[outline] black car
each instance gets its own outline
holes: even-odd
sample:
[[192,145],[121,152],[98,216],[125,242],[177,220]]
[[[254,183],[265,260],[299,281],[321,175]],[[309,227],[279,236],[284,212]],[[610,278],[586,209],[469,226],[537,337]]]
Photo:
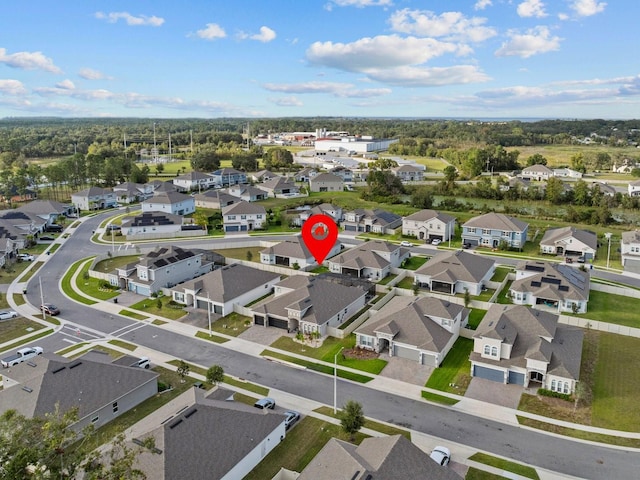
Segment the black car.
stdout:
[[46,232],[62,232],[63,228],[61,225],[57,224],[50,224],[52,225],[48,225],[45,229]]

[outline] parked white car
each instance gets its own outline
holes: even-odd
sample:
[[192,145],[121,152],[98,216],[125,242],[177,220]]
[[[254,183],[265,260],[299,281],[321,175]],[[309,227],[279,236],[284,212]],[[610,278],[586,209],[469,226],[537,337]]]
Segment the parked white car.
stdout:
[[0,320],[5,320],[18,317],[18,313],[12,310],[2,310],[4,311],[0,311]]
[[410,242],[406,241],[403,241],[399,244],[404,247],[410,247],[414,245]]
[[450,450],[446,447],[442,446],[436,446],[430,455],[430,458],[439,464],[445,466],[449,464],[451,458],[451,454]]
[[433,239],[431,243],[432,245],[437,246],[441,243],[441,240],[439,239]]
[[17,255],[17,259],[21,261],[33,261],[35,258],[35,256],[30,254],[22,253]]

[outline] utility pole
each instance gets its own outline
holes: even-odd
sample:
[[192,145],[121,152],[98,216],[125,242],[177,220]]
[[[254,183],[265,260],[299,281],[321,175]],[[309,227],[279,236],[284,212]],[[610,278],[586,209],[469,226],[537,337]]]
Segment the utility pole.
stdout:
[[153,125],[153,134],[154,150],[153,155],[154,153],[154,161],[157,163],[158,158],[156,142],[156,122],[154,122]]
[[208,318],[209,334],[210,338],[212,335],[211,314],[211,309],[209,292],[207,292],[207,308]]
[[608,270],[610,263],[610,259],[611,241],[612,233],[608,232],[604,234],[608,241],[608,245],[607,262],[606,267]]
[[337,411],[337,358],[338,354],[340,354],[344,347],[341,347],[339,351],[335,354],[334,359],[334,411],[334,415],[336,415]]
[[46,321],[46,314],[44,306],[44,299],[42,287],[42,277],[39,277],[39,283],[41,302],[41,307],[43,319],[44,320]]

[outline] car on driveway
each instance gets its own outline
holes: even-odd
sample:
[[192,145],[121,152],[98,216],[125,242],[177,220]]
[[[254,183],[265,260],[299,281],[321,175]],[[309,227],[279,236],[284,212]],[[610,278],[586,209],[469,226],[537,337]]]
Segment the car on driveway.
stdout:
[[18,313],[12,310],[3,310],[1,311],[0,312],[0,320],[5,320],[18,317]]
[[261,409],[274,409],[275,407],[275,400],[269,397],[265,397],[255,402],[254,407]]
[[399,244],[404,247],[410,247],[414,245],[410,242],[406,241],[403,241]]
[[48,303],[41,305],[40,310],[46,314],[53,316],[60,314],[60,311],[54,304]]
[[48,232],[62,232],[64,228],[61,225],[57,224],[52,224],[45,227],[45,231]]
[[285,414],[285,429],[287,430],[295,423],[300,419],[300,413],[296,411],[286,411]]
[[467,249],[471,248],[471,244],[469,243],[463,243],[462,247],[464,248],[462,249]]
[[25,253],[21,253],[17,255],[17,259],[21,261],[33,261],[35,258],[35,256],[30,254]]
[[451,454],[450,450],[446,447],[440,446],[436,446],[432,451],[429,457],[440,465],[445,466],[449,464],[451,458]]
[[431,240],[431,244],[437,246],[441,243],[441,239],[436,239],[438,238]]

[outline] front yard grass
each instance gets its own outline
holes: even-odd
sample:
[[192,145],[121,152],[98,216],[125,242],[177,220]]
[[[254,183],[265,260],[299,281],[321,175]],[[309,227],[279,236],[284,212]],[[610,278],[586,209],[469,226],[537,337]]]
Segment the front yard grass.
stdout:
[[227,258],[233,258],[243,260],[248,260],[247,255],[249,251],[250,254],[251,261],[259,263],[260,261],[260,252],[266,247],[244,247],[240,248],[236,248],[220,249],[215,251]]
[[[337,438],[349,442],[349,435],[344,433],[340,425],[331,424],[314,417],[306,416],[287,432],[286,438],[275,448],[246,476],[243,480],[261,480],[272,478],[283,468],[299,472],[303,470],[331,438]],[[366,436],[358,432],[355,443],[359,444]]]
[[[169,303],[172,299],[168,295],[156,298],[146,298],[128,307],[131,309],[140,311],[146,314],[158,316],[174,320],[178,320],[187,314],[183,309],[172,308]],[[158,298],[161,302],[161,308],[158,308]]]
[[[316,363],[312,361],[286,355],[267,349],[266,349],[260,353],[263,356],[270,357],[290,363],[306,367],[307,369],[330,375],[334,375],[334,367]],[[366,383],[374,379],[366,375],[362,375],[348,371],[337,369],[336,376],[347,379],[360,383]]]
[[100,287],[101,280],[97,278],[89,277],[89,271],[92,262],[88,262],[80,268],[76,281],[76,286],[78,290],[93,298],[101,300],[109,300],[119,295],[120,291],[115,289],[104,289]]
[[18,317],[13,319],[0,322],[0,343],[4,343],[45,328],[44,326],[37,322],[22,317]]
[[589,296],[589,300],[586,314],[575,315],[569,314],[573,316],[584,317],[594,320],[630,327],[640,328],[640,316],[637,315],[640,308],[640,300],[636,298],[610,294],[605,292],[591,290]]
[[540,480],[536,470],[532,467],[520,464],[479,452],[468,458],[470,460],[487,465],[528,478],[535,480]]
[[61,281],[61,287],[65,294],[71,298],[79,302],[87,305],[91,305],[97,303],[96,301],[88,299],[76,292],[77,284],[75,289],[72,286],[72,278],[74,274],[80,267],[84,262],[90,262],[92,257],[88,259],[87,258],[76,261],[67,271],[63,277]]
[[[367,428],[390,436],[399,434],[404,436],[409,440],[411,440],[411,432],[408,430],[390,425],[374,421],[370,419],[366,419],[363,428]],[[341,412],[340,408],[335,415],[332,407],[322,406],[313,411],[336,419],[340,419]]]
[[425,386],[434,389],[455,394],[464,395],[471,379],[470,372],[470,365],[469,356],[473,348],[473,340],[459,337],[456,341],[439,368],[435,368]]
[[250,317],[242,315],[236,312],[233,312],[212,322],[212,331],[230,336],[236,337],[251,327],[252,322]]

